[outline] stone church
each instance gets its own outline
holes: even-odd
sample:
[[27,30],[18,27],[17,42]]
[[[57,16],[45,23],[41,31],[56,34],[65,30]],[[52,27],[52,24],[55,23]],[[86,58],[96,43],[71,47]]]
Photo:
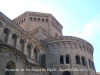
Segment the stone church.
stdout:
[[71,36],[63,36],[62,31],[63,27],[56,19],[53,15],[48,13],[44,13],[27,11],[26,12],[20,15],[14,19],[12,20],[5,15],[1,12],[0,13],[0,75],[96,75],[96,72],[93,60],[93,52],[94,50],[92,45],[88,42],[83,39],[77,37]]

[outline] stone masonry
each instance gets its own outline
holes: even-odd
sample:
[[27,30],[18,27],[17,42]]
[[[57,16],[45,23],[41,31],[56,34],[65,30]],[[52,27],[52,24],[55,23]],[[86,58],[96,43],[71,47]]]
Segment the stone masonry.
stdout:
[[63,27],[56,19],[53,15],[48,13],[44,13],[27,11],[24,13],[12,20],[10,19],[1,12],[0,13],[0,75],[96,75],[95,64],[94,66],[93,57],[93,52],[94,50],[92,45],[88,42],[80,38],[72,36],[63,36],[62,31]]

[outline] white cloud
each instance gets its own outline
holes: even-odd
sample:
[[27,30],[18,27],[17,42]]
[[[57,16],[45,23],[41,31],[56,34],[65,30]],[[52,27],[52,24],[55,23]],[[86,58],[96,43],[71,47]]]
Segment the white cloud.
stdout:
[[83,38],[94,39],[95,38],[95,34],[99,33],[97,34],[100,35],[100,14],[98,15],[96,15],[93,20],[92,20],[84,25],[84,26],[81,32],[79,32],[78,30],[74,30],[76,31],[73,33],[73,36],[75,36]]

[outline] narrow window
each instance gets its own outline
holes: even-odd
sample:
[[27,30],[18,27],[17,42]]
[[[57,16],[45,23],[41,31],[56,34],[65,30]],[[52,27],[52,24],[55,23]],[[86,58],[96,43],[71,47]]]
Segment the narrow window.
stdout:
[[29,44],[28,43],[27,48],[28,55],[30,58],[31,54],[31,45]]
[[21,23],[23,23],[23,19],[22,18]]
[[14,41],[13,45],[16,49],[17,39],[17,35],[15,34],[13,34],[12,37]]
[[76,58],[76,64],[81,64],[80,61],[80,57],[78,56],[74,57]]
[[44,20],[47,22],[48,22],[48,19]]
[[34,21],[36,21],[36,18],[34,18]]
[[46,62],[45,58],[45,54],[42,54],[41,57],[41,65],[45,66],[46,65],[45,62]]
[[38,52],[36,48],[34,50],[34,55],[36,61],[38,58]]
[[89,64],[90,68],[92,68],[91,61],[89,58],[88,62],[89,60]]
[[7,43],[9,35],[9,31],[8,28],[4,28],[5,38],[4,39],[6,43]]
[[21,49],[22,52],[24,52],[24,40],[22,39],[20,39]]
[[38,18],[38,21],[40,21],[40,18]]
[[69,64],[70,62],[70,56],[68,55],[66,55],[66,64]]
[[32,17],[30,17],[30,21],[32,21]]
[[64,64],[64,61],[63,56],[60,56],[60,64]]
[[86,66],[86,61],[85,57],[80,58],[82,59],[82,65],[85,66]]
[[42,17],[42,22],[44,22],[44,19]]

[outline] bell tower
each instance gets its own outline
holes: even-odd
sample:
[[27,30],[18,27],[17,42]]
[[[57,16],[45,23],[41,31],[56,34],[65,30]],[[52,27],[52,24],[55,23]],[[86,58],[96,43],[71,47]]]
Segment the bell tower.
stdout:
[[13,22],[14,20],[17,24],[18,25],[26,31],[28,32],[32,35],[37,39],[39,40],[43,40],[51,37],[62,36],[62,28],[63,28],[61,24],[55,19],[53,15],[46,13],[34,12],[26,11],[26,12],[19,16],[14,19]]

